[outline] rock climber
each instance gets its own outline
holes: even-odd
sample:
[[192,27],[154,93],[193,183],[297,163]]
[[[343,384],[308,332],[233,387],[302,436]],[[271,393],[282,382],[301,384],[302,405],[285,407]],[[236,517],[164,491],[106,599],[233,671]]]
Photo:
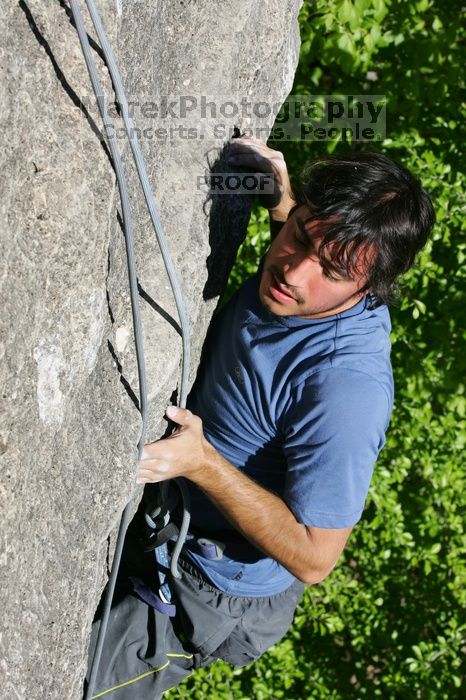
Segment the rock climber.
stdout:
[[[257,139],[242,137],[229,142],[229,164],[240,171],[272,174],[276,194],[263,196],[261,203],[270,211],[272,241],[257,271],[213,318],[187,409],[170,405],[165,415],[178,426],[169,437],[146,445],[138,469],[138,482],[149,485],[178,477],[186,478],[191,498],[191,536],[179,561],[182,578],[171,582],[177,606],[176,617],[169,618],[154,610],[125,579],[113,610],[96,691],[115,699],[157,698],[165,690],[176,685],[195,668],[221,658],[239,667],[252,662],[286,634],[305,584],[318,584],[332,571],[362,513],[376,459],[383,446],[393,404],[393,381],[390,360],[390,320],[387,304],[391,301],[398,277],[410,268],[435,223],[431,199],[410,171],[381,154],[366,152],[318,159],[307,167],[299,187],[292,191],[283,155]],[[210,559],[198,544],[201,537],[216,543],[219,555]],[[154,567],[152,555],[137,574],[149,586]],[[130,533],[128,547],[135,562],[137,547]]]

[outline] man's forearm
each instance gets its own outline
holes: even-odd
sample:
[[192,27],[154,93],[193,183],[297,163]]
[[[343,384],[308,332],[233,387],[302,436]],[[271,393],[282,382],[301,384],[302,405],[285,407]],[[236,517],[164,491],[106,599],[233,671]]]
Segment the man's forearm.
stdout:
[[299,579],[307,583],[316,583],[324,578],[329,572],[329,566],[325,554],[313,542],[306,527],[298,522],[293,514],[282,499],[260,486],[232,465],[213,448],[204,467],[189,477],[213,502],[238,531],[242,533],[248,540],[265,553],[280,563]]
[[285,222],[280,220],[275,220],[270,214],[269,219],[269,226],[271,238],[272,242],[279,233],[283,226]]
[[177,423],[179,428],[167,438],[144,446],[136,480],[140,483],[157,482],[182,476],[191,480],[203,491],[239,532],[258,548],[280,563],[299,579],[307,583],[316,583],[324,578],[333,568],[347,541],[351,528],[332,529],[307,526],[299,523],[292,512],[282,499],[257,484],[227,461],[205,438],[201,419],[186,409],[168,406],[166,415]]
[[273,210],[269,210],[269,227],[272,241],[274,240],[286,222],[293,208],[296,207],[296,202],[289,198],[282,204],[280,209]]

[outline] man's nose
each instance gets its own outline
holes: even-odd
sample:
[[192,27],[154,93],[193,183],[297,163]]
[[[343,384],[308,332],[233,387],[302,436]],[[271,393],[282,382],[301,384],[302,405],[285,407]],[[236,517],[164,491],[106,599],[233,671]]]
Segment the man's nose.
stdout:
[[286,284],[298,287],[303,285],[306,280],[314,273],[314,271],[319,264],[317,260],[313,260],[307,255],[301,255],[295,253],[282,261],[282,269]]

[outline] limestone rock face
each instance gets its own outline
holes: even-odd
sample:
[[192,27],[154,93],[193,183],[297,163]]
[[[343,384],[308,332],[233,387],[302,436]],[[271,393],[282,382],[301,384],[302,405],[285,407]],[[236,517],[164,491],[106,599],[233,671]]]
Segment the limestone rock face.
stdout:
[[[23,700],[68,700],[81,698],[91,620],[105,584],[121,511],[130,498],[136,504],[142,493],[133,485],[141,423],[137,407],[138,385],[119,197],[97,107],[66,0],[9,0],[0,4],[0,118],[4,145],[0,154],[1,268],[1,359],[2,416],[0,436],[2,513],[1,562],[2,634],[0,638],[1,697]],[[172,0],[100,0],[96,1],[119,64],[166,233],[185,294],[192,333],[192,382],[208,323],[238,245],[245,233],[251,200],[245,195],[219,197],[206,203],[205,171],[217,157],[236,124],[242,130],[261,129],[265,139],[280,105],[291,88],[299,47],[297,16],[300,0]],[[118,141],[123,152],[136,227],[136,243],[150,403],[149,441],[161,436],[164,428],[163,413],[179,383],[181,348],[176,310],[119,117],[114,109]],[[102,81],[110,102],[115,98],[84,0],[80,2]],[[272,105],[265,117],[247,106],[248,100]]]

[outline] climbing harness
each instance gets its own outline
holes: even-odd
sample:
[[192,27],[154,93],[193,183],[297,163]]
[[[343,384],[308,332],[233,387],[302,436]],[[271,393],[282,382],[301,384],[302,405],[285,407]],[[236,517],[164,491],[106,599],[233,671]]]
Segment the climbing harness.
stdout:
[[[133,224],[125,175],[112,121],[108,113],[106,100],[95,65],[78,0],[70,0],[70,7],[103,123],[115,170],[121,201],[127,260],[139,385],[139,404],[142,422],[141,434],[138,444],[138,458],[141,459],[147,428],[147,386],[134,250]],[[181,290],[159,217],[133,121],[129,114],[128,104],[118,68],[100,17],[93,0],[84,0],[99,40],[117,99],[156,237],[171,285],[180,321],[182,341],[182,363],[179,405],[185,408],[187,395],[190,355],[189,324]],[[164,532],[156,532],[163,522],[163,529],[169,527],[168,484],[164,481],[159,488],[157,505],[151,504],[146,510],[146,520],[154,531],[152,544],[158,566],[160,585],[157,598],[152,592],[152,604],[167,614],[174,614],[171,590],[166,576],[168,569],[175,578],[180,578],[177,566],[177,561],[189,529],[189,499],[187,489],[182,479],[174,479],[184,501],[182,522],[178,532],[173,528]],[[103,610],[85,698],[92,699],[101,656],[127,528],[131,512],[131,504],[127,503],[122,513],[111,572],[105,595]],[[166,542],[173,536],[177,537],[170,561]],[[137,593],[139,582],[133,581]]]
[[[157,561],[160,586],[158,592],[158,598],[153,606],[161,612],[174,617],[176,610],[175,606],[171,603],[171,593],[166,573],[170,570],[175,579],[180,577],[178,571],[173,572],[174,562],[176,564],[188,534],[189,518],[183,517],[180,528],[170,520],[171,513],[177,504],[177,499],[173,499],[174,493],[167,483],[164,489],[159,488],[154,499],[147,504],[144,515],[146,523],[147,534],[144,551],[149,552],[154,550]],[[173,483],[177,486],[181,496],[184,510],[185,511],[190,501],[187,489],[183,479],[173,479]],[[175,539],[175,545],[171,558],[171,564],[168,554],[167,543]]]

